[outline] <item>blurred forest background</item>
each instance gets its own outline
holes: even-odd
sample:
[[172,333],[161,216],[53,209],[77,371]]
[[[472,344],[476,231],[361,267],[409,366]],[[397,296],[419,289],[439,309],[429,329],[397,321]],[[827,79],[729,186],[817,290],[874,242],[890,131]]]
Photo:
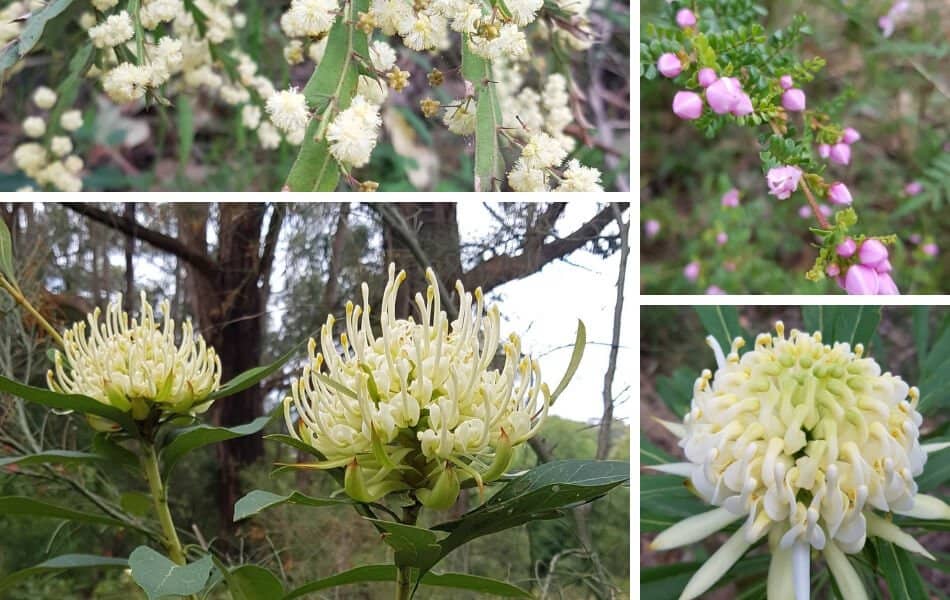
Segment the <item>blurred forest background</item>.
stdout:
[[[689,307],[654,307],[641,308],[640,387],[641,448],[656,447],[681,460],[683,455],[674,436],[653,418],[681,421],[671,408],[689,409],[693,385],[703,369],[715,369],[716,361],[705,339],[710,331],[696,309]],[[950,364],[950,310],[946,307],[883,307],[879,324],[866,353],[878,361],[882,368],[919,387],[924,397],[930,395],[920,436],[934,436],[930,440],[945,440],[950,432],[950,418],[945,408],[950,400],[950,391],[945,384],[947,369]],[[647,546],[660,529],[641,524],[640,544],[641,576],[647,568],[704,560],[729,537],[720,532],[700,543],[669,551],[655,552]],[[917,531],[912,534],[937,557],[937,561],[913,559],[927,583],[946,594],[950,592],[950,535],[945,531]],[[773,333],[775,321],[782,320],[787,331],[794,329],[812,331],[805,325],[801,306],[760,306],[738,308],[738,325],[753,336],[762,332]],[[745,573],[735,567],[725,579],[740,582],[721,585],[702,597],[708,600],[727,600],[737,598],[764,598],[764,589],[755,594],[754,589],[766,576],[755,569],[768,567],[762,556],[750,556],[742,562],[749,567]],[[642,596],[661,600],[677,598],[691,573],[671,574],[640,586]],[[950,462],[946,452],[929,457],[930,479],[945,482],[926,492],[945,499],[950,492]],[[888,598],[884,586],[875,598]],[[640,470],[647,477],[657,477],[654,471]],[[665,498],[671,505],[677,501]]]
[[[144,289],[152,299],[169,298],[175,319],[188,315],[221,356],[225,380],[250,367],[268,363],[318,329],[329,313],[340,317],[346,300],[358,297],[360,282],[368,281],[375,307],[384,288],[386,265],[392,260],[409,273],[398,304],[408,315],[408,291],[425,289],[422,264],[431,264],[450,290],[458,278],[471,290],[480,285],[487,292],[583,251],[606,258],[619,252],[622,274],[628,257],[629,204],[589,205],[588,221],[566,231],[561,222],[565,203],[490,205],[494,227],[482,240],[461,242],[456,204],[79,204],[45,205],[0,203],[0,214],[13,232],[19,282],[48,318],[62,328],[121,293],[128,309],[138,312],[138,290]],[[200,457],[171,480],[171,507],[188,543],[205,540],[234,560],[259,563],[297,584],[386,557],[375,533],[353,511],[285,506],[236,525],[231,522],[233,503],[247,490],[260,487],[284,494],[294,488],[318,497],[332,492],[332,478],[304,471],[270,477],[274,462],[295,462],[291,449],[251,436],[199,450]],[[540,598],[622,598],[629,593],[629,492],[623,488],[571,515],[483,538],[448,557],[441,568],[503,578],[532,589]],[[589,400],[602,416],[587,423],[553,417],[517,458],[516,469],[559,458],[629,458],[630,428],[612,417],[615,399],[626,391],[613,386],[617,353],[603,366],[604,393]],[[94,527],[0,515],[0,573],[9,573],[66,551],[123,556],[142,541],[132,534]],[[0,466],[0,495],[30,495],[82,510],[90,493],[132,512],[149,509],[143,494],[119,495],[88,465],[58,467]],[[4,395],[0,396],[0,458],[45,446],[83,449],[92,437],[82,418],[52,415]],[[10,377],[45,387],[47,340],[4,294],[0,298],[0,370]],[[36,578],[4,593],[11,599],[60,598],[129,599],[141,594],[127,575],[77,571],[78,575]],[[259,385],[214,405],[209,418],[219,424],[240,424],[271,411],[302,364],[297,358]],[[384,585],[342,588],[317,598],[380,598],[391,592]],[[478,503],[478,497],[464,491],[453,516]],[[622,299],[618,294],[612,343],[617,349]],[[427,598],[468,598],[458,592],[425,594]],[[283,422],[277,418],[265,433],[282,432]]]
[[[890,256],[901,293],[945,293],[950,276],[950,76],[950,4],[944,0],[922,0],[909,3],[909,10],[898,19],[892,36],[885,38],[877,22],[895,3],[885,0],[846,2],[839,0],[749,1],[768,10],[763,22],[767,32],[788,24],[794,14],[806,14],[811,32],[802,42],[799,58],[825,57],[827,65],[805,89],[810,107],[822,106],[839,122],[857,129],[863,138],[854,145],[850,167],[835,171],[849,187],[861,219],[859,231],[876,235],[896,233],[899,239]],[[670,108],[676,85],[660,77],[652,82],[641,78],[641,227],[651,220],[659,221],[659,234],[641,236],[641,288],[644,293],[700,293],[714,286],[729,293],[838,293],[835,281],[811,282],[803,277],[817,256],[809,229],[815,217],[798,215],[802,203],[768,197],[755,131],[733,125],[711,140],[672,113]],[[650,0],[641,4],[641,30],[650,22],[668,21],[666,1]],[[723,207],[719,199],[733,187],[741,191],[740,208]],[[685,278],[683,268],[694,260],[702,267],[694,283]],[[911,181],[920,183],[923,190],[913,196],[904,190]],[[939,253],[934,257],[924,250],[927,243],[937,243]],[[716,239],[721,232],[729,237],[724,244]]]
[[[180,96],[172,106],[132,104],[119,108],[91,85],[82,85],[76,106],[83,111],[84,125],[74,136],[77,153],[87,162],[82,181],[86,191],[280,191],[299,149],[285,143],[275,150],[263,150],[241,125],[241,112],[211,99]],[[409,87],[401,93],[390,95],[384,106],[382,132],[370,164],[360,170],[362,179],[379,181],[379,191],[473,191],[474,138],[451,134],[439,119],[423,119],[418,104],[430,94],[445,102],[464,95],[460,77],[434,92],[426,82],[426,72],[436,67],[450,74],[460,66],[459,37],[454,35],[454,47],[442,55],[412,52],[397,44],[400,67],[411,74]],[[621,0],[593,0],[589,13],[594,43],[590,49],[573,54],[570,65],[577,87],[572,93],[578,116],[567,132],[579,141],[575,156],[586,166],[600,169],[604,190],[625,191],[629,190],[630,158],[630,4]],[[12,191],[31,183],[11,162],[14,145],[22,140],[20,122],[29,113],[30,95],[40,85],[55,87],[64,76],[72,52],[88,35],[74,24],[60,26],[56,44],[25,60],[26,66],[0,89],[0,191]],[[277,90],[304,86],[314,70],[312,61],[290,66],[283,57],[287,40],[278,23],[289,2],[239,0],[234,9],[246,13],[247,26],[236,31],[236,45],[259,64],[259,72],[270,78]],[[533,54],[530,60],[543,64],[557,64],[566,58],[550,50]],[[71,23],[88,3],[77,2],[62,20]]]

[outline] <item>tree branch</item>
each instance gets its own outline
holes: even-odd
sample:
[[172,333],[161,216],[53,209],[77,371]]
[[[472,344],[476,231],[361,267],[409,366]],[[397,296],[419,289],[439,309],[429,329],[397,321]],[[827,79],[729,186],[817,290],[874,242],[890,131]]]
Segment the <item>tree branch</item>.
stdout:
[[286,214],[286,204],[280,203],[274,203],[274,209],[272,213],[265,238],[265,243],[260,262],[258,272],[263,281],[268,281],[269,279],[275,255],[277,243],[284,218]]
[[[597,237],[604,228],[615,219],[613,206],[609,205],[569,235],[541,245],[533,251],[527,248],[525,252],[514,256],[508,255],[495,256],[479,264],[463,275],[462,280],[467,289],[481,288],[485,292],[510,281],[531,275],[550,262],[564,257],[582,247],[592,239]],[[620,203],[616,206],[621,212],[629,208],[629,203]]]
[[206,275],[211,276],[217,270],[217,266],[207,254],[189,247],[177,239],[139,225],[137,222],[127,220],[121,216],[84,203],[60,203],[64,207],[122,233],[129,237],[143,241],[159,249],[172,254],[187,262]]
[[630,221],[624,222],[619,207],[613,205],[616,220],[620,229],[621,245],[619,271],[616,287],[616,296],[614,309],[612,338],[607,368],[604,378],[603,391],[603,411],[598,433],[598,444],[596,458],[600,460],[606,460],[610,450],[610,436],[613,417],[613,406],[614,398],[612,392],[613,384],[617,363],[620,340],[621,319],[624,300],[625,277],[630,249],[629,243]]

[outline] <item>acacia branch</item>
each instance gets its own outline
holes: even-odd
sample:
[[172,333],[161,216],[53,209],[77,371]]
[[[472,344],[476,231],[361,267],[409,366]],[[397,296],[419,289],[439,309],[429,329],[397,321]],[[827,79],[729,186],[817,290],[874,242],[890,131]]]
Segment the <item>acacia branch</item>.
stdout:
[[[602,230],[615,219],[613,206],[608,205],[585,223],[567,236],[550,242],[541,244],[535,248],[525,248],[524,252],[515,256],[507,255],[495,256],[479,264],[463,275],[462,280],[466,288],[480,287],[485,292],[510,281],[531,275],[550,262],[562,258],[579,249],[591,240],[597,238]],[[616,206],[621,212],[629,208],[629,203],[620,203]]]
[[614,204],[615,217],[620,229],[621,245],[619,271],[616,287],[616,295],[613,319],[613,331],[607,369],[604,377],[603,394],[603,412],[598,433],[598,444],[596,458],[600,460],[605,460],[609,454],[610,446],[610,436],[613,417],[613,396],[612,391],[618,357],[620,342],[621,319],[624,301],[625,277],[630,249],[629,242],[630,220],[624,222],[619,208]]
[[267,232],[265,236],[265,242],[258,270],[258,273],[264,281],[268,281],[269,279],[276,251],[276,247],[284,218],[286,214],[286,204],[280,203],[274,203],[274,209],[271,216]]
[[83,203],[60,203],[66,208],[124,234],[134,239],[140,240],[168,253],[175,255],[206,275],[210,277],[216,272],[218,267],[212,259],[205,253],[186,246],[179,240],[148,228],[144,227],[133,220],[127,220],[123,216]]

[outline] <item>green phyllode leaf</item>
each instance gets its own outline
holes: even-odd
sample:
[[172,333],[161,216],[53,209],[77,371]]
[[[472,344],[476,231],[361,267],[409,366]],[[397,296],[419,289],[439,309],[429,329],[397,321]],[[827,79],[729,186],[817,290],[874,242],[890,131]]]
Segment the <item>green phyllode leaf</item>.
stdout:
[[747,334],[740,326],[736,307],[730,306],[703,306],[694,308],[708,334],[713,335],[725,353],[729,351],[733,340],[737,337],[748,338]]
[[270,364],[256,367],[247,370],[237,375],[223,385],[216,391],[207,397],[206,402],[217,400],[238,393],[255,385],[263,379],[281,368],[289,359],[293,357],[306,342],[305,340],[297,344]]
[[317,507],[345,505],[353,504],[352,500],[342,498],[338,499],[332,498],[317,498],[308,496],[298,492],[282,495],[263,490],[253,490],[241,498],[235,503],[233,520],[236,522],[258,514],[266,509],[286,503]]
[[907,551],[884,540],[876,539],[875,543],[878,553],[880,566],[892,598],[927,598],[921,578]]
[[36,575],[50,574],[73,569],[128,567],[127,559],[83,554],[66,554],[48,560],[33,566],[11,573],[0,578],[0,593],[18,584],[22,581]]
[[4,83],[8,72],[24,57],[34,48],[39,41],[48,23],[71,7],[75,0],[52,0],[42,9],[30,15],[18,38],[0,50],[0,84]]
[[0,391],[4,391],[28,401],[54,409],[72,411],[99,416],[117,424],[130,433],[137,436],[137,427],[129,414],[87,396],[72,394],[62,394],[45,389],[22,384],[6,377],[0,375]]
[[468,36],[463,36],[462,47],[462,76],[475,86],[476,113],[475,152],[475,191],[493,191],[499,189],[505,175],[505,166],[499,143],[499,129],[502,125],[501,110],[493,81],[491,63],[470,51],[468,44]]
[[[629,463],[617,461],[575,460],[562,460],[543,464],[512,480],[482,505],[468,512],[458,519],[438,525],[431,530],[385,521],[368,519],[384,531],[384,541],[395,550],[396,565],[414,567],[423,575],[454,549],[473,539],[521,525],[533,520],[557,518],[563,514],[562,510],[590,502],[629,480]],[[440,538],[443,533],[449,534]]]
[[4,221],[0,220],[0,274],[8,281],[15,284],[16,283],[13,259],[12,238],[9,229]]
[[70,520],[71,521],[91,523],[122,527],[126,527],[125,523],[111,517],[84,511],[75,510],[28,497],[16,496],[0,497],[0,514],[5,516],[14,515],[37,517],[45,517]]
[[179,430],[169,444],[163,448],[160,454],[163,470],[163,476],[167,477],[177,462],[187,453],[198,448],[212,444],[257,433],[270,421],[273,415],[264,415],[249,423],[231,427],[218,427],[207,425],[197,425]]
[[244,565],[229,571],[223,571],[224,577],[233,600],[250,600],[279,599],[284,597],[284,590],[282,584],[271,572],[264,568],[256,565]]
[[167,596],[185,596],[201,592],[204,588],[213,567],[211,555],[207,555],[198,561],[185,565],[177,565],[165,556],[146,546],[140,546],[133,551],[128,560],[133,579],[146,593],[149,600],[154,600]]
[[60,450],[49,450],[42,452],[28,455],[12,456],[0,458],[0,467],[15,464],[24,466],[38,464],[81,464],[106,460],[104,456],[97,454],[76,451]]
[[801,308],[806,331],[810,332],[821,331],[823,343],[832,344],[836,342],[847,343],[853,347],[859,343],[867,347],[876,330],[881,318],[881,308],[870,306],[808,306]]
[[[509,583],[491,578],[457,573],[427,573],[421,579],[420,584],[425,586],[444,587],[479,592],[503,597],[520,598],[533,598],[528,591]],[[294,590],[285,596],[283,600],[290,600],[314,592],[344,585],[367,582],[391,582],[396,581],[397,569],[393,564],[362,566],[309,583]]]
[[306,136],[286,181],[287,187],[292,191],[335,191],[340,177],[340,166],[330,153],[325,133],[329,123],[338,112],[347,108],[355,95],[360,71],[360,64],[356,54],[369,63],[368,36],[356,27],[359,12],[369,12],[369,0],[350,0],[329,32],[326,53],[303,90],[309,106],[313,108],[315,116],[308,125]]

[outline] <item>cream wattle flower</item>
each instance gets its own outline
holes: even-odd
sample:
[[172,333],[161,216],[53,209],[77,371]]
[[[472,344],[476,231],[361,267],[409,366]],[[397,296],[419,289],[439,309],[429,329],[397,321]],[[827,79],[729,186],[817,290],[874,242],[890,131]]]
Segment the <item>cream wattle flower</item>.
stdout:
[[698,495],[718,509],[688,518],[662,532],[651,544],[654,549],[667,550],[697,541],[743,518],[744,522],[735,534],[694,574],[681,595],[681,600],[696,598],[710,588],[752,545],[767,535],[772,556],[767,583],[768,599],[809,599],[811,549],[822,552],[844,598],[861,600],[868,597],[857,574],[845,555],[860,552],[871,535],[933,559],[918,541],[875,511],[932,519],[950,519],[950,506],[934,497],[918,493],[914,477],[921,475],[928,454],[948,445],[921,446],[918,440],[922,418],[916,408],[920,392],[863,355],[863,345],[823,344],[820,333],[808,334],[795,330],[785,339],[783,323],[776,323],[777,335],[759,334],[753,351],[738,355],[744,341],[737,337],[727,357],[712,336],[706,339],[716,354],[718,368],[714,376],[708,369],[695,381],[693,403],[682,424],[664,423],[677,437],[689,462],[652,466],[656,470],[687,476]]
[[[142,291],[140,320],[132,319],[121,308],[121,296],[107,306],[104,322],[100,322],[101,311],[97,308],[87,317],[88,331],[85,322],[76,323],[63,334],[64,352],[55,351],[55,369],[47,372],[49,389],[62,393],[85,395],[125,412],[130,412],[136,420],[146,419],[154,405],[164,413],[179,414],[195,414],[205,412],[210,406],[207,397],[219,388],[222,368],[220,360],[214,349],[208,346],[200,334],[195,334],[190,319],[181,324],[181,344],[175,343],[175,322],[170,317],[170,304],[166,299],[158,305],[164,320],[157,322],[152,308]],[[93,415],[86,415],[92,426],[103,431],[117,429],[117,425]]]
[[[458,318],[450,322],[442,308],[437,281],[431,268],[425,273],[429,284],[425,296],[418,292],[413,300],[420,319],[396,319],[396,293],[407,275],[390,264],[388,281],[381,302],[378,337],[370,324],[369,286],[362,284],[363,306],[346,305],[345,331],[336,343],[332,332],[335,321],[331,314],[321,331],[321,352],[316,352],[317,342],[311,338],[309,347],[310,361],[284,401],[285,416],[290,434],[319,451],[326,461],[301,467],[332,468],[346,466],[345,491],[362,502],[372,502],[393,491],[411,489],[426,507],[447,508],[455,502],[462,482],[472,478],[479,486],[502,475],[512,460],[512,448],[534,436],[545,419],[551,399],[536,360],[521,355],[520,339],[514,334],[502,342],[500,335],[500,315],[496,305],[486,309],[480,288],[468,294],[459,282],[456,286],[459,300]],[[499,369],[490,367],[500,347],[504,353],[504,365]],[[290,409],[296,408],[296,425]]]

